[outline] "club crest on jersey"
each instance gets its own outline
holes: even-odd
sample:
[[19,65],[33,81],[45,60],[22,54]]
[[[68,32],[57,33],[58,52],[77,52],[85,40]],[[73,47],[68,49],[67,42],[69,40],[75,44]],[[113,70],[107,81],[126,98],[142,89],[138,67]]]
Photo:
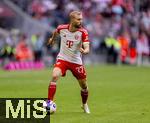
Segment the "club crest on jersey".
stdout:
[[65,33],[63,36],[64,37],[66,37]]
[[75,39],[78,40],[79,40],[79,35],[75,35]]

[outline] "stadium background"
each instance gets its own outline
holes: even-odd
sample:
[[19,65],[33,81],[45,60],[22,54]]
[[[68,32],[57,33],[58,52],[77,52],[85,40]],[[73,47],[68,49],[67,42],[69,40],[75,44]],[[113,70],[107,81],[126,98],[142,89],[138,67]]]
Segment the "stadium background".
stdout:
[[91,54],[84,56],[84,61],[87,66],[88,78],[90,91],[89,106],[90,104],[92,114],[88,116],[81,114],[80,107],[80,103],[79,90],[78,85],[73,81],[76,81],[69,72],[66,78],[61,78],[58,88],[56,104],[58,105],[58,112],[51,118],[52,122],[61,123],[81,123],[86,122],[93,123],[97,123],[101,122],[106,123],[149,123],[150,119],[149,117],[150,113],[149,98],[150,87],[149,85],[150,79],[149,75],[150,57],[150,0],[66,0],[1,0],[0,3],[0,79],[0,97],[47,97],[47,87],[50,77],[51,69],[59,49],[59,42],[53,47],[47,46],[46,43],[52,32],[59,24],[68,23],[68,15],[71,10],[82,10],[84,17],[84,26],[89,32],[89,36],[91,43]]
[[[1,34],[0,39],[1,59],[7,59],[23,61],[24,60],[42,60],[46,63],[51,64],[54,62],[48,63],[54,59],[58,51],[58,45],[55,45],[53,48],[46,46],[46,42],[52,31],[60,24],[67,23],[68,21],[68,15],[70,11],[75,10],[82,10],[84,17],[84,24],[85,28],[89,31],[89,35],[91,43],[91,48],[92,52],[89,56],[84,59],[87,64],[100,63],[106,63],[104,62],[112,63],[135,64],[140,65],[144,62],[145,65],[149,64],[150,40],[150,12],[149,5],[150,5],[148,0],[138,1],[140,0],[92,0],[94,1],[86,0],[72,0],[74,1],[66,0],[62,1],[58,0],[55,1],[51,0],[1,0],[0,5],[1,10],[0,13],[0,25],[1,29],[0,34]],[[18,49],[19,50],[23,50],[18,48],[21,41],[24,41],[27,46],[28,53],[26,53],[26,56],[20,56]]]

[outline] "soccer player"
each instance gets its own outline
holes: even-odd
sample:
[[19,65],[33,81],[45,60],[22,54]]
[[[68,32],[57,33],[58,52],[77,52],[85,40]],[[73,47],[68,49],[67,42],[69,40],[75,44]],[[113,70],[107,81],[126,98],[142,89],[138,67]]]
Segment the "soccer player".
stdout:
[[[54,69],[53,69],[51,82],[50,82],[48,90],[48,100],[52,100],[53,100],[56,90],[56,83],[60,76],[65,76],[67,70],[70,70],[74,76],[78,81],[81,88],[82,107],[85,113],[90,113],[90,111],[87,104],[88,94],[88,88],[86,78],[86,74],[85,69],[82,62],[82,54],[88,54],[90,50],[89,45],[88,34],[87,30],[82,27],[82,23],[83,19],[82,13],[79,11],[74,11],[70,13],[70,23],[68,24],[59,25],[55,31],[53,33],[51,38],[49,39],[48,44],[49,45],[53,45],[55,42],[57,35],[60,35],[61,39],[60,51],[57,57],[56,64],[54,65]],[[47,102],[48,103],[50,101],[47,101]]]

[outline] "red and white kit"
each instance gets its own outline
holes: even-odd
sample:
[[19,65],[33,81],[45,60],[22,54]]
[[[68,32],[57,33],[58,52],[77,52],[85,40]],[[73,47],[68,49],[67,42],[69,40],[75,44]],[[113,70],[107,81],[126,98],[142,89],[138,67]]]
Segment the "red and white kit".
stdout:
[[[70,32],[69,29],[69,24],[64,24],[66,25],[59,25],[56,30],[60,35],[61,39],[61,42],[60,51],[57,57],[57,61],[55,65],[55,67],[59,67],[62,71],[62,74],[65,75],[67,69],[71,70],[74,76],[79,79],[82,79],[86,78],[86,74],[84,68],[82,64],[82,57],[79,49],[82,47],[82,43],[87,42],[89,42],[88,37],[88,31],[83,28],[78,29],[76,32]],[[68,64],[69,62],[69,66]],[[67,64],[67,68],[66,66]]]

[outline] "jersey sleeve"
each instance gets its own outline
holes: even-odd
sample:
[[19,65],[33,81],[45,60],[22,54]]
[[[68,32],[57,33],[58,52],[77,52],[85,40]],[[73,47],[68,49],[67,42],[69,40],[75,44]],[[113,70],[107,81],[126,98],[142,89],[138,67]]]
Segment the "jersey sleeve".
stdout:
[[83,29],[85,30],[82,30],[82,42],[89,42],[88,34],[87,30]]
[[60,33],[60,31],[62,28],[62,26],[60,24],[56,29],[55,31],[58,33]]
[[60,33],[60,30],[65,29],[67,29],[69,26],[69,24],[61,24],[63,25],[59,25],[56,29],[55,31],[58,33]]

